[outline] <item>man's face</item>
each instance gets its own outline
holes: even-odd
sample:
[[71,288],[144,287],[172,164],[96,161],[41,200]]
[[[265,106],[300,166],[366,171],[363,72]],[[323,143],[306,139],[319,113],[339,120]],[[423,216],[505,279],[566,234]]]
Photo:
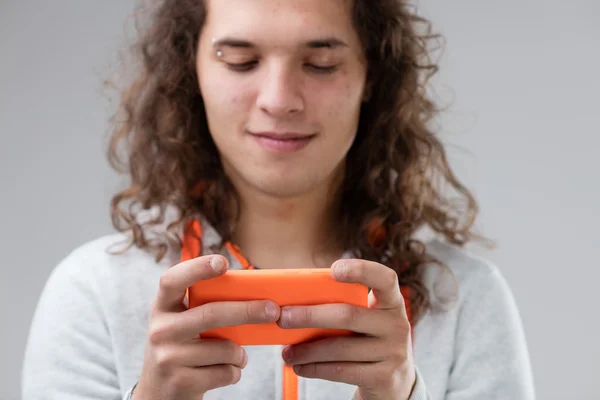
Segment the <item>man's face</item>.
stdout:
[[344,159],[355,138],[366,79],[366,65],[360,41],[351,21],[349,0],[207,0],[208,18],[201,33],[196,65],[200,88],[205,105],[209,129],[219,151],[226,172],[236,186],[243,185],[270,196],[282,197],[299,196],[328,183],[343,170]]

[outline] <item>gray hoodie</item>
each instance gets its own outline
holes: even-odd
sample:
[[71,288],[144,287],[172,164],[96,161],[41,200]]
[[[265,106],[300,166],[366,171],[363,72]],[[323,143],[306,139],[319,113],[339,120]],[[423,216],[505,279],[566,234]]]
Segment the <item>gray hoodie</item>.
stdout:
[[[150,305],[157,291],[159,277],[165,269],[179,262],[179,252],[173,249],[160,263],[156,263],[151,255],[136,248],[121,255],[111,255],[106,250],[110,246],[121,242],[125,236],[118,234],[103,237],[85,244],[72,252],[54,269],[42,293],[33,319],[25,355],[22,377],[23,400],[93,400],[126,399],[139,378],[142,368]],[[427,246],[429,252],[449,267],[459,288],[459,296],[456,302],[442,310],[428,312],[413,329],[414,352],[417,376],[417,382],[410,400],[533,400],[535,396],[528,352],[519,313],[510,289],[497,268],[488,262],[440,241],[430,241]],[[204,400],[268,399],[282,400],[282,362],[280,346],[246,346],[249,360],[239,383],[206,393]],[[346,384],[299,378],[299,400],[351,400],[356,388]],[[442,275],[443,269],[431,268],[426,280],[429,287],[441,282],[434,293],[444,292],[445,283],[452,281],[452,276]],[[214,229],[204,224],[204,247],[218,242],[219,238]],[[241,268],[236,259],[223,250],[233,269]]]

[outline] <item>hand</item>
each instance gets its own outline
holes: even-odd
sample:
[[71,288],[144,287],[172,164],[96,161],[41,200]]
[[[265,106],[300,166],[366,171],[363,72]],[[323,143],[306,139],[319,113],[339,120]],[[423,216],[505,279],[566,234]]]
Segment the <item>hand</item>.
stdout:
[[144,362],[141,377],[133,395],[134,400],[174,399],[183,400],[191,399],[200,400],[207,391],[239,382],[241,371],[247,364],[247,356],[243,348],[233,342],[222,340],[199,340],[198,334],[209,329],[238,325],[276,322],[280,315],[280,309],[276,303],[268,301],[226,302],[215,302],[188,309],[183,304],[186,289],[199,280],[210,279],[224,274],[227,269],[227,262],[225,258],[216,255],[201,257],[180,263],[166,271],[161,277],[158,293],[152,305]]
[[329,328],[350,330],[362,335],[330,338],[284,347],[282,357],[287,364],[292,365],[299,376],[347,383],[358,387],[355,400],[405,400],[409,398],[416,379],[413,361],[410,324],[407,317],[404,301],[399,288],[397,275],[392,269],[380,264],[363,260],[339,260],[332,267],[333,278],[341,282],[361,283],[371,288],[368,308],[344,304],[329,304],[313,306],[292,306],[283,308],[278,325],[284,329],[299,328]]

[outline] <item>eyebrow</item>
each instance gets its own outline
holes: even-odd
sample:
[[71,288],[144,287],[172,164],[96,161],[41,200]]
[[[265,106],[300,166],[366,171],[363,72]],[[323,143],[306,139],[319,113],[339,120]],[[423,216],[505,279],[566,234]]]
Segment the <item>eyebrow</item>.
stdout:
[[[340,39],[335,37],[325,37],[305,42],[304,47],[312,49],[328,48],[333,49],[341,47],[349,47],[347,43]],[[251,48],[256,48],[257,46],[253,43],[249,41],[235,38],[233,37],[224,37],[213,42],[213,47]]]

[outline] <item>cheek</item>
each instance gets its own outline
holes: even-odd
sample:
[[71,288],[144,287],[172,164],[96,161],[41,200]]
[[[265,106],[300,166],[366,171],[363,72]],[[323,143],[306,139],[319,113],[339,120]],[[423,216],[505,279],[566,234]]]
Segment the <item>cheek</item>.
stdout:
[[232,105],[238,102],[237,93],[224,85],[220,85],[213,83],[204,85],[202,92],[203,98],[207,111],[214,115],[226,114],[231,112],[232,107],[226,107],[227,104]]
[[326,88],[321,88],[317,93],[317,97],[319,106],[317,110],[321,113],[321,118],[324,124],[328,125],[328,130],[345,134],[344,136],[354,136],[360,110],[362,89],[356,85],[350,82],[345,81],[339,85]]
[[248,107],[248,96],[244,95],[244,90],[241,85],[231,84],[226,82],[215,79],[214,83],[208,83],[202,86],[202,94],[209,123],[214,135],[223,135],[225,130],[229,132],[232,131],[232,127],[243,124],[246,119]]

